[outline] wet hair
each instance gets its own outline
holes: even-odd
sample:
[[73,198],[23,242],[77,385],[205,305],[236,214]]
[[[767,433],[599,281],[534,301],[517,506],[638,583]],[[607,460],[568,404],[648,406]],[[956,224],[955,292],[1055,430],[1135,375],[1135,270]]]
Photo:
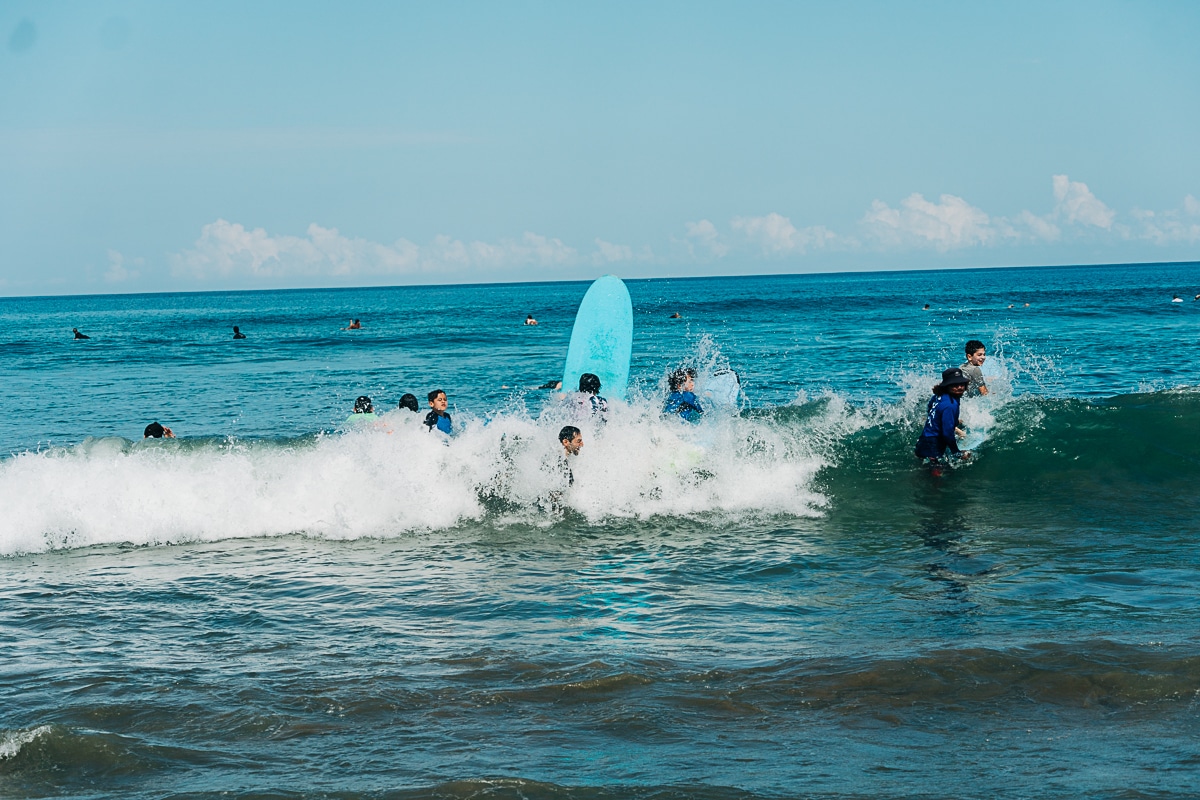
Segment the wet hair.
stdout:
[[574,426],[567,425],[560,430],[558,437],[560,442],[569,442],[573,441],[575,437],[581,433],[580,429]]
[[668,376],[668,383],[671,392],[678,392],[689,377],[694,379],[696,375],[695,369],[688,367],[686,368],[682,367],[677,369]]
[[580,377],[578,387],[579,391],[594,394],[598,393],[601,387],[601,382],[598,376],[591,373],[583,373]]
[[403,409],[407,409],[414,412],[419,412],[419,407],[417,398],[410,393],[406,393],[399,400],[398,408]]
[[972,339],[966,342],[965,347],[965,354],[969,356],[981,349],[986,349],[984,344],[981,341]]
[[361,396],[356,399],[354,407],[354,413],[369,413],[373,411],[371,398],[367,396]]
[[146,426],[144,433],[144,438],[163,438],[165,431],[164,427],[158,422],[156,421]]
[[432,403],[436,399],[438,395],[443,395],[445,394],[444,390],[438,389],[429,392],[427,396],[428,397],[428,401]]
[[235,333],[239,332],[239,326],[235,325],[234,327],[233,325],[233,330]]

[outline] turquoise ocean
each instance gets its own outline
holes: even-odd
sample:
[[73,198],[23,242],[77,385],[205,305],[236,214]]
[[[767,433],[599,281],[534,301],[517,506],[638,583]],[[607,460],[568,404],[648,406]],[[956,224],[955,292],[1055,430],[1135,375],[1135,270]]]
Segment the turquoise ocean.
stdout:
[[[585,282],[0,299],[0,798],[675,798],[1190,797],[1200,784],[1200,382],[1200,263],[647,280],[629,281],[635,324],[630,402],[614,404],[603,426],[540,385],[558,377]],[[965,423],[988,436],[969,463],[934,479],[911,456],[931,387],[971,338],[987,344],[990,397],[964,403]],[[689,424],[660,414],[668,370],[691,364],[700,383],[726,367],[742,376],[742,407]],[[441,388],[449,394],[454,436],[431,434],[397,400]],[[566,485],[555,434],[571,421],[583,428],[585,446]],[[357,396],[372,397],[379,421],[346,425]],[[176,440],[141,440],[152,420],[174,428]]]

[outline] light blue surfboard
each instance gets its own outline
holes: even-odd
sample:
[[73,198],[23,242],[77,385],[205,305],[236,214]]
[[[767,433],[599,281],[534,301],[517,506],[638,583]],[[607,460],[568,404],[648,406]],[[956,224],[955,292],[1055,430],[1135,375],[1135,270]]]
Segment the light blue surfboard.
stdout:
[[626,397],[631,357],[633,320],[631,299],[625,284],[617,276],[607,275],[595,281],[588,290],[580,304],[575,321],[565,362],[562,390],[568,392],[577,390],[580,374],[589,373],[597,375],[601,382],[600,396],[624,401]]

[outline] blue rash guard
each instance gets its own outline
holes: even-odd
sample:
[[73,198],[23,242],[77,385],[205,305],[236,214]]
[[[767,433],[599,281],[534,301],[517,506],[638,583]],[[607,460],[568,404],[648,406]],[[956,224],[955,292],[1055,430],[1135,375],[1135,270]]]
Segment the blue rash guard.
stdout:
[[677,391],[669,394],[664,407],[664,413],[677,414],[689,422],[698,422],[703,410],[693,392],[681,392]]
[[921,458],[941,458],[948,448],[953,455],[960,453],[955,436],[955,429],[959,424],[960,401],[949,394],[935,394],[928,403],[926,421],[921,435],[916,445],[915,454]]
[[427,415],[423,423],[431,430],[435,427],[440,431],[447,434],[451,433],[452,422],[449,414],[445,413],[440,414],[436,411],[431,410]]

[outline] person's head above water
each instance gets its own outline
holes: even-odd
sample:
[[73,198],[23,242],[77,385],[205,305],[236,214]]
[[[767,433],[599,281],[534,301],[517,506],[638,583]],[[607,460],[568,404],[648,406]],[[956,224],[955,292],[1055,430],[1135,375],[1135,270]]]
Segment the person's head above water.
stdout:
[[175,438],[171,429],[160,424],[156,421],[146,426],[144,433],[144,438]]
[[435,411],[440,413],[445,412],[448,406],[448,400],[444,390],[438,389],[430,392],[427,395],[430,407]]
[[354,406],[354,413],[373,413],[373,405],[370,397],[366,396],[361,396],[356,399]]
[[955,367],[942,371],[942,382],[934,386],[932,390],[934,394],[950,394],[957,397],[961,397],[970,381],[960,368]]
[[598,393],[601,387],[601,382],[599,377],[591,373],[582,373],[579,379],[578,391],[588,393],[593,395]]
[[692,391],[694,384],[694,380],[696,373],[695,369],[688,367],[681,367],[670,374],[668,378],[669,388],[671,392],[687,391]]
[[417,398],[410,393],[406,393],[399,400],[398,408],[403,409],[407,409],[413,412],[419,412],[419,406]]
[[578,455],[583,443],[580,429],[574,426],[563,426],[558,437],[567,455]]

